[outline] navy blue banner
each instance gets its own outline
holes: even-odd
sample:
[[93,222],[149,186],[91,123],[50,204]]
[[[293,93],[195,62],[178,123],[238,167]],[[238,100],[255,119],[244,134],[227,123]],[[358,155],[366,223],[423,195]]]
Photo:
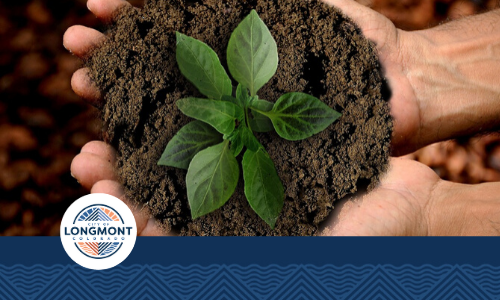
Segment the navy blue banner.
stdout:
[[74,264],[64,251],[58,237],[19,237],[15,238],[0,238],[0,299],[340,299],[500,299],[500,257],[498,253],[500,239],[496,238],[240,238],[233,237],[225,238],[138,238],[134,249],[129,257],[120,265],[112,269],[100,271],[89,270]]

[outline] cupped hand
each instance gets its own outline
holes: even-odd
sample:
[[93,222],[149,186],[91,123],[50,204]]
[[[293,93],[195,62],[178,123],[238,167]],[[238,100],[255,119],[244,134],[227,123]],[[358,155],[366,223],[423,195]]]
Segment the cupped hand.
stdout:
[[[164,234],[153,218],[150,218],[148,213],[141,207],[134,206],[125,196],[123,188],[118,182],[114,171],[115,153],[114,149],[103,142],[94,141],[87,144],[82,148],[81,153],[74,158],[71,167],[71,173],[79,182],[84,187],[88,189],[93,193],[105,193],[117,197],[126,203],[132,211],[136,220],[138,235],[162,235]],[[63,42],[64,46],[72,53],[80,58],[84,58],[92,48],[96,46],[106,38],[103,34],[93,29],[77,25],[69,28],[64,35]],[[102,103],[102,94],[89,77],[88,69],[83,68],[76,71],[73,76],[71,82],[72,87],[76,94],[95,106],[100,106]],[[112,15],[123,5],[131,5],[127,2],[122,0],[89,0],[87,4],[89,9],[93,13],[104,22],[111,22]]]
[[[429,168],[419,163],[402,158],[393,158],[390,162],[389,170],[382,180],[380,186],[367,195],[354,197],[337,206],[323,233],[327,235],[497,235],[500,230],[500,199],[494,195],[500,195],[500,184],[485,184],[470,186],[443,181]],[[369,9],[350,0],[325,0],[341,9],[360,25],[365,35],[376,44],[377,50],[392,91],[391,112],[395,119],[395,131],[392,143],[396,153],[406,153],[416,149],[423,144],[419,141],[422,120],[420,104],[405,70],[406,66],[411,63],[412,56],[408,55],[410,47],[413,54],[418,53],[418,44],[405,32],[396,29],[388,19]],[[91,142],[82,148],[82,152],[72,162],[72,173],[82,185],[94,193],[99,192],[113,195],[121,199],[131,207],[136,218],[139,233],[143,235],[157,235],[162,233],[154,220],[149,218],[141,209],[132,207],[124,195],[123,188],[118,182],[113,168],[115,153],[111,147],[102,142]],[[106,38],[104,35],[92,29],[80,26],[75,26],[68,29],[64,37],[64,46],[77,56],[84,57],[90,49]],[[103,96],[89,78],[86,68],[76,71],[72,79],[72,87],[76,93],[94,105],[99,106]],[[99,18],[106,22],[110,21],[113,13],[123,5],[130,5],[123,0],[88,0],[88,8]]]
[[115,156],[115,152],[113,148],[105,143],[100,141],[93,141],[86,144],[78,155],[73,160],[71,167],[71,173],[79,182],[83,187],[88,189],[92,193],[105,193],[116,197],[124,202],[131,209],[136,221],[138,235],[149,236],[164,235],[154,218],[150,217],[148,213],[141,207],[136,206],[127,199],[124,192],[123,187],[118,181],[114,170]]
[[[65,33],[63,39],[63,46],[73,54],[83,59],[89,52],[106,38],[104,34],[94,29],[83,26],[77,25],[69,28]],[[71,80],[71,86],[75,93],[80,96],[88,102],[95,106],[100,106],[102,101],[103,95],[89,77],[89,70],[83,67],[75,72]],[[123,0],[88,0],[87,7],[97,18],[106,23],[110,23],[115,12],[123,6],[130,5],[129,3]]]
[[[331,220],[326,223],[325,235],[499,235],[500,229],[500,183],[492,183],[476,185],[462,185],[441,180],[430,168],[417,162],[402,158],[393,158],[390,162],[390,168],[378,187],[367,195],[356,197],[337,205]],[[386,78],[392,91],[390,104],[395,126],[392,141],[393,154],[399,155],[411,152],[440,139],[434,130],[429,130],[423,111],[428,110],[425,98],[421,93],[432,88],[419,85],[418,80],[414,80],[409,70],[422,57],[423,45],[429,45],[426,35],[419,32],[408,32],[396,29],[392,22],[382,15],[352,0],[322,0],[326,3],[335,6],[357,23],[365,36],[374,43]]]
[[404,158],[391,158],[389,172],[384,175],[379,186],[366,195],[350,197],[337,204],[331,219],[326,222],[322,235],[355,236],[429,236],[500,235],[500,183],[488,183],[473,185],[459,184],[441,180],[432,169],[418,162]]
[[[327,220],[322,235],[348,236],[373,236],[478,235],[500,235],[500,183],[489,183],[474,185],[468,185],[453,183],[442,180],[428,167],[420,163],[404,158],[392,158],[388,172],[382,179],[378,187],[367,195],[349,197],[336,206],[331,218]],[[91,193],[106,193],[121,199],[130,206],[135,216],[139,235],[163,235],[155,220],[148,217],[146,213],[130,205],[124,194],[122,186],[117,182],[113,167],[116,152],[108,145],[103,142],[93,141],[84,146],[80,154],[75,157],[71,168],[73,174],[83,186],[91,190]]]
[[360,28],[365,37],[374,43],[382,66],[382,71],[391,91],[390,106],[392,115],[394,119],[394,131],[392,139],[392,150],[394,155],[402,155],[410,153],[425,145],[425,141],[421,141],[420,127],[422,121],[421,110],[421,103],[418,98],[417,92],[412,85],[406,69],[413,59],[418,56],[422,38],[416,34],[397,29],[391,21],[384,16],[352,0],[322,0],[326,3],[340,9],[346,15],[352,19]]

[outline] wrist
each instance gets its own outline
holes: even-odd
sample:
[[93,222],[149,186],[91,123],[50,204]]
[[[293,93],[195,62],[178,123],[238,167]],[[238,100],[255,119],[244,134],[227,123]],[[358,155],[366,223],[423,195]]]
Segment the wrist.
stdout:
[[473,185],[467,185],[448,182],[441,182],[440,186],[434,192],[433,204],[429,206],[428,215],[428,223],[429,235],[434,236],[475,236],[496,235],[500,234],[500,196],[499,198],[500,186],[498,183],[489,183]]
[[430,138],[426,135],[428,132],[426,125],[428,112],[436,108],[432,107],[433,92],[425,80],[428,73],[428,57],[432,55],[435,47],[427,36],[418,31],[408,32],[399,30],[397,52],[398,58],[392,65],[397,66],[398,70],[393,70],[391,75],[390,70],[386,70],[386,77],[392,78],[391,87],[392,92],[391,105],[391,112],[394,119],[394,134],[392,140],[393,148],[393,154],[398,155],[406,154],[414,151],[425,145],[429,144]]

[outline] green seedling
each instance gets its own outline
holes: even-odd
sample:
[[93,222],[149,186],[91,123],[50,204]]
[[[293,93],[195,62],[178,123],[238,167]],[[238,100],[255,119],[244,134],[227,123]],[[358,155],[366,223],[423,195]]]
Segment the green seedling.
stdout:
[[227,49],[227,64],[232,77],[239,83],[234,94],[231,80],[225,70],[215,52],[205,43],[177,32],[176,58],[181,72],[207,99],[203,99],[191,97],[178,100],[176,104],[184,114],[197,120],[182,127],[169,143],[157,164],[187,169],[186,187],[193,220],[219,208],[227,202],[234,192],[238,182],[240,171],[237,157],[243,152],[241,163],[243,169],[244,193],[251,207],[270,227],[274,228],[283,206],[284,198],[284,188],[270,156],[255,136],[253,132],[267,132],[275,130],[282,138],[293,141],[305,139],[322,131],[339,118],[340,114],[313,96],[302,93],[289,93],[282,96],[274,103],[258,98],[257,93],[275,74],[278,64],[278,55],[276,43],[267,27],[254,10],[241,22],[231,35]]

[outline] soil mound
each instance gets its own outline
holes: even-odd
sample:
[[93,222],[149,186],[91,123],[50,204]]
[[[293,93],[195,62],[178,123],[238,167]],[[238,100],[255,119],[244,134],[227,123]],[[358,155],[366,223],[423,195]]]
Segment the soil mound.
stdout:
[[[317,1],[291,0],[253,0],[249,1],[227,0],[182,1],[178,0],[149,0],[143,9],[125,8],[116,17],[116,22],[109,32],[109,39],[94,51],[86,62],[93,78],[106,93],[106,103],[102,110],[102,119],[105,125],[104,139],[118,149],[118,172],[129,198],[146,205],[158,220],[162,220],[167,229],[173,228],[185,235],[314,235],[319,223],[329,215],[336,200],[355,192],[362,186],[374,186],[387,167],[392,126],[388,103],[383,96],[383,82],[377,56],[370,42],[364,38],[357,27],[337,10]],[[227,69],[225,54],[230,34],[242,19],[254,8],[269,28],[277,43],[280,61],[276,75],[259,92],[259,98],[274,102],[281,95],[288,92],[308,92],[344,115],[325,131],[306,140],[298,142],[285,141],[276,134],[259,134],[258,138],[268,151],[275,164],[285,188],[285,204],[274,231],[252,211],[244,196],[242,176],[234,196],[220,209],[196,220],[191,220],[185,187],[185,170],[155,165],[168,142],[179,129],[190,121],[174,105],[176,100],[189,96],[202,96],[180,73],[175,60],[175,30],[203,41],[214,49]]]

